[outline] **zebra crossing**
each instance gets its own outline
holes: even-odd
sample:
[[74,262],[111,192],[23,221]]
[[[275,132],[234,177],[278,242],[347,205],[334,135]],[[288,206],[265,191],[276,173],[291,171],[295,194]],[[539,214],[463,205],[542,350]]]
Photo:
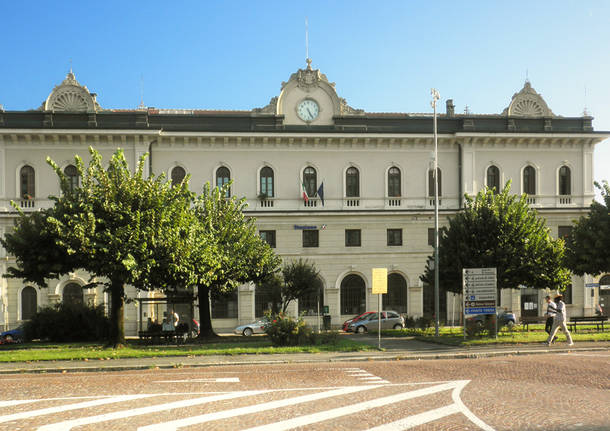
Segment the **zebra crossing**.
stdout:
[[[104,429],[106,423],[113,420],[113,426],[140,431],[177,431],[183,429],[205,429],[204,425],[214,421],[237,419],[264,412],[290,411],[294,406],[308,405],[302,414],[285,414],[270,423],[258,423],[248,420],[241,422],[250,424],[245,431],[278,431],[294,429],[332,429],[332,423],[354,415],[364,414],[369,410],[381,407],[392,408],[398,403],[414,400],[449,392],[451,402],[444,405],[431,405],[428,411],[410,414],[406,408],[397,409],[398,418],[390,422],[372,427],[367,431],[395,431],[408,429],[443,419],[453,415],[462,415],[479,428],[486,431],[494,431],[491,427],[473,414],[460,399],[460,393],[470,381],[462,380],[440,382],[392,383],[359,368],[344,368],[342,372],[358,381],[356,385],[343,386],[242,390],[234,390],[219,392],[199,392],[128,394],[99,396],[54,398],[27,400],[0,400],[0,407],[21,406],[32,407],[15,413],[0,415],[0,429],[21,429],[22,420],[37,424],[32,428],[41,431],[67,431],[83,426],[92,426],[86,429]],[[212,403],[239,399],[238,408],[218,408]],[[163,412],[182,411],[172,420],[161,420]],[[105,413],[91,415],[92,408],[104,406]],[[72,419],[62,420],[54,417],[70,411]],[[140,400],[147,400],[146,406],[128,407]],[[186,379],[173,382],[192,382],[197,379],[190,380]],[[356,400],[346,405],[345,398]],[[233,378],[227,378],[226,382],[235,382]],[[147,421],[154,423],[141,424]],[[37,408],[38,404],[45,407]],[[50,402],[56,405],[48,406]]]

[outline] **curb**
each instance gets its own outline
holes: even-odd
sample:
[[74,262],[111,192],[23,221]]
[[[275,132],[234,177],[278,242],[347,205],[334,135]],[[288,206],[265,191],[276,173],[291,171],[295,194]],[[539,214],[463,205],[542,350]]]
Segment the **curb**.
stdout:
[[119,365],[84,367],[79,365],[71,366],[60,366],[40,368],[24,368],[0,369],[0,375],[19,374],[75,373],[96,372],[114,372],[161,369],[173,369],[202,368],[223,366],[268,365],[306,363],[322,363],[382,361],[444,360],[455,359],[478,359],[508,356],[521,356],[554,353],[563,353],[609,351],[609,347],[582,347],[584,348],[537,349],[470,352],[466,351],[456,352],[408,354],[395,354],[344,356],[334,356],[323,358],[312,356],[312,358],[292,358],[288,355],[282,355],[282,358],[250,361],[245,360],[239,361],[218,361],[185,363],[177,362],[169,364],[156,364],[149,360],[145,363],[126,365]]

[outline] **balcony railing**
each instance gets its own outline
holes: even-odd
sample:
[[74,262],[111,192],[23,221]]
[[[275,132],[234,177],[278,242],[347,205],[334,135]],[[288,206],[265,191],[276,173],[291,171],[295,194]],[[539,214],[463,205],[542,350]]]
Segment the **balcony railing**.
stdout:
[[265,208],[270,208],[274,207],[274,202],[272,199],[266,198],[260,200],[260,207]]
[[360,205],[360,198],[351,197],[349,198],[345,198],[344,201],[344,207],[351,207],[349,208],[355,207],[359,207]]

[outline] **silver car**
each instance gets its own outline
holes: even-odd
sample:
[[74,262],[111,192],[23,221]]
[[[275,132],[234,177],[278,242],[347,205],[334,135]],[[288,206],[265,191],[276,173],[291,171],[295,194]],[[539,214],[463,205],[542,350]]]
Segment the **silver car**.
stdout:
[[[358,320],[349,324],[349,330],[357,333],[361,333],[378,330],[379,326],[379,312],[375,312],[369,314]],[[381,311],[382,318],[381,321],[381,329],[400,329],[404,328],[404,319],[396,311]]]
[[244,336],[250,336],[254,334],[265,333],[265,328],[268,323],[267,319],[261,319],[257,321],[239,326],[234,329],[234,334],[240,334]]

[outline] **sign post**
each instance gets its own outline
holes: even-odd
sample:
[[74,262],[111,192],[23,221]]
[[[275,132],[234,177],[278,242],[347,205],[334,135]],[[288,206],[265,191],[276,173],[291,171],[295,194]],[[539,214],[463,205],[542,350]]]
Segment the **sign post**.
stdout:
[[463,268],[463,289],[464,311],[464,338],[466,338],[466,316],[470,314],[494,314],[495,322],[495,331],[497,339],[497,317],[496,313],[497,293],[497,283],[496,268]]
[[378,349],[381,349],[380,341],[381,337],[382,301],[381,302],[382,294],[387,293],[387,268],[372,268],[372,278],[373,282],[372,287],[372,294],[378,294]]

